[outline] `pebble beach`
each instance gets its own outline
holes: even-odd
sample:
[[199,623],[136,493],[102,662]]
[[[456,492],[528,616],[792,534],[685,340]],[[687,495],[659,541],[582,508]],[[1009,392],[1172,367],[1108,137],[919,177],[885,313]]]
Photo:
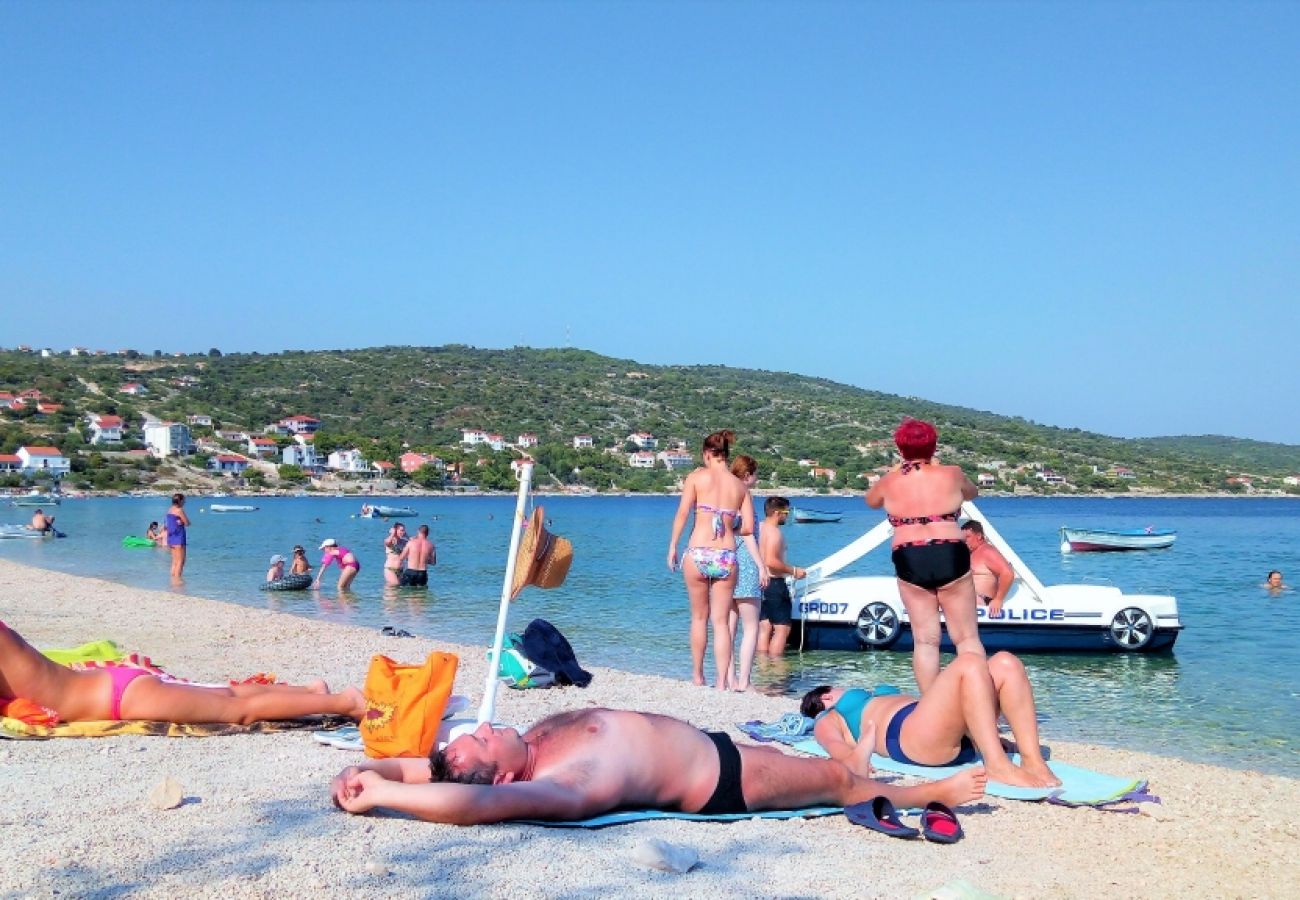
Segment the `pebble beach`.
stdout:
[[[728,824],[653,821],[589,831],[510,825],[463,828],[377,815],[351,816],[331,806],[329,778],[362,755],[319,745],[303,731],[201,738],[142,737],[0,742],[0,897],[652,897],[1059,897],[1134,896],[1293,897],[1300,893],[1299,841],[1300,781],[1053,739],[1049,727],[1043,736],[1055,759],[1115,774],[1145,777],[1162,804],[1144,804],[1137,815],[991,798],[958,809],[967,837],[954,846],[896,840],[853,825],[842,816],[786,821],[754,819]],[[384,636],[374,629],[314,620],[164,591],[152,591],[0,561],[0,618],[38,647],[67,647],[106,637],[183,677],[210,682],[265,671],[291,682],[324,676],[334,688],[361,683],[374,652],[415,663],[436,648],[461,655],[456,692],[480,700],[487,634],[479,647]],[[794,707],[789,698],[721,693],[682,681],[588,666],[595,676],[590,687],[498,693],[497,718],[521,729],[551,712],[593,705],[669,713],[745,741],[733,723],[775,718]],[[682,875],[648,869],[637,860],[651,839],[691,848],[700,862]],[[149,802],[150,791],[167,776],[181,784],[184,803],[162,811]],[[510,626],[522,628],[529,611],[516,606]]]

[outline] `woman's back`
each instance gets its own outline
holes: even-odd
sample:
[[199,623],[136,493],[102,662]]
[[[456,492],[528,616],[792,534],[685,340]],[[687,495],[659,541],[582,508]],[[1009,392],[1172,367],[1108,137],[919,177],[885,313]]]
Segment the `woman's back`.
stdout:
[[960,467],[930,463],[905,463],[882,478],[878,494],[895,530],[895,544],[935,538],[949,539],[960,536],[957,520],[963,500],[974,496],[973,489],[964,490],[969,483]]
[[688,476],[688,487],[694,491],[695,522],[690,541],[691,546],[735,547],[734,533],[735,521],[743,507],[747,492],[744,484],[724,467],[705,466],[697,469]]

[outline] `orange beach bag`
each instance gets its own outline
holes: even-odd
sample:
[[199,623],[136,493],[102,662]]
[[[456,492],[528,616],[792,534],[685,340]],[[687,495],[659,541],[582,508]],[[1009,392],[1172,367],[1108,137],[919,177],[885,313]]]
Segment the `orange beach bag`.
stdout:
[[372,758],[428,756],[436,740],[442,716],[452,691],[459,660],[455,653],[431,652],[423,665],[401,664],[386,656],[377,654],[372,657],[364,687],[367,708],[359,726],[366,755]]

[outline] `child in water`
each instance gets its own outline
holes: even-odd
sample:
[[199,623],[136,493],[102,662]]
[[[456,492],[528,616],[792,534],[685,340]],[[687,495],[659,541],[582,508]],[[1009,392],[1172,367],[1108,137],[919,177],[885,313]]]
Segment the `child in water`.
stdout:
[[285,565],[286,561],[284,555],[276,554],[271,557],[270,562],[270,567],[266,576],[266,582],[272,582],[277,581],[283,578],[285,574]]

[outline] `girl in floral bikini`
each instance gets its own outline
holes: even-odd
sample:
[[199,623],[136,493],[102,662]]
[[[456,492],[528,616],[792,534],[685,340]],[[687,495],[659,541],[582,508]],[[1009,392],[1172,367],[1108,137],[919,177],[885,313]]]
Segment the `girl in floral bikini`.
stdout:
[[674,519],[667,559],[669,570],[679,569],[678,545],[688,517],[693,510],[695,517],[682,570],[691,610],[690,642],[694,683],[704,685],[703,661],[708,641],[708,624],[711,618],[716,622],[714,651],[717,674],[717,689],[729,689],[733,649],[727,622],[732,607],[736,575],[736,535],[751,535],[754,522],[752,501],[744,483],[728,470],[730,448],[735,438],[734,431],[724,430],[709,435],[703,442],[702,453],[704,464],[685,478],[681,500]]

